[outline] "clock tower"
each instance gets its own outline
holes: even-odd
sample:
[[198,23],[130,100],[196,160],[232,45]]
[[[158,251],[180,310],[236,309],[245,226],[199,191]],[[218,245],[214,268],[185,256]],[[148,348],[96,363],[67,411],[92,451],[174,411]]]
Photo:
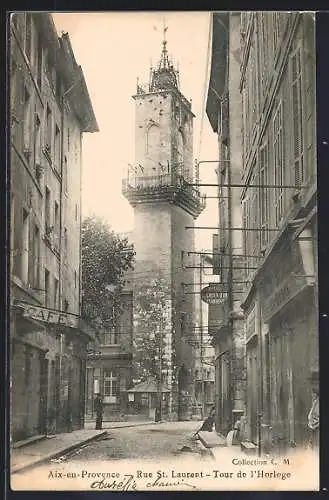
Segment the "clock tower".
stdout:
[[[179,87],[179,74],[168,57],[166,38],[164,39],[162,52],[158,66],[151,68],[149,83],[145,85],[137,84],[137,90],[133,98],[135,102],[135,158],[134,165],[129,166],[127,178],[123,182],[123,194],[134,209],[134,232],[133,239],[136,255],[133,283],[134,309],[134,338],[149,333],[141,330],[137,311],[140,311],[140,291],[146,284],[155,283],[159,294],[165,297],[166,322],[158,326],[164,341],[164,349],[165,365],[160,365],[161,379],[168,392],[168,418],[183,420],[191,418],[194,396],[194,368],[195,352],[188,338],[193,336],[194,308],[195,296],[184,294],[184,283],[194,283],[194,269],[186,268],[193,263],[188,257],[188,252],[194,251],[194,230],[186,230],[186,226],[193,226],[195,220],[203,210],[205,202],[194,179],[193,150],[193,114],[190,102],[182,94]],[[154,332],[149,331],[150,339]]]

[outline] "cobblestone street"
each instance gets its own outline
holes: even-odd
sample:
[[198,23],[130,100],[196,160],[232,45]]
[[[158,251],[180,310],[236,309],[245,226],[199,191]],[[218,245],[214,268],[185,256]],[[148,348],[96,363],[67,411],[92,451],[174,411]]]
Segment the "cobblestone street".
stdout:
[[144,460],[167,458],[171,456],[176,456],[181,453],[190,453],[202,455],[207,455],[207,452],[199,446],[193,434],[200,426],[200,422],[165,422],[160,424],[153,424],[136,427],[130,427],[113,429],[109,429],[105,438],[78,449],[68,455],[56,460],[58,462],[66,462],[81,461],[86,463],[91,461],[139,459]]

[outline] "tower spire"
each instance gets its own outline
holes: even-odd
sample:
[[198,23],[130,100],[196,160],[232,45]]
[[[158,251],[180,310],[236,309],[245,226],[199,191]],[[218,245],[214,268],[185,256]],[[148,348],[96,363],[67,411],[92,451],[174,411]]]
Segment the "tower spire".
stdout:
[[177,75],[178,75],[172,64],[169,59],[167,47],[167,38],[166,34],[168,29],[166,22],[165,17],[163,17],[163,31],[162,50],[160,60],[157,66],[154,70],[151,69],[152,76],[151,81],[150,87],[150,91],[165,90],[171,88],[178,88],[179,86]]
[[163,38],[162,45],[163,47],[159,65],[159,69],[169,69],[170,65],[168,56],[167,45],[166,33],[168,29],[168,26],[166,26],[165,17],[163,17]]

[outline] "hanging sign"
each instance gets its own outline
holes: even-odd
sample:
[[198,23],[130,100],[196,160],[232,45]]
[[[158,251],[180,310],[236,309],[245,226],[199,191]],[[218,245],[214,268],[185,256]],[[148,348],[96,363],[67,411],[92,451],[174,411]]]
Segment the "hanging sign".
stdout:
[[54,310],[52,310],[42,307],[32,305],[24,303],[18,303],[19,306],[23,307],[23,316],[29,318],[37,320],[42,322],[54,324],[74,328],[78,327],[79,320],[78,316],[72,314]]
[[226,286],[220,283],[215,283],[206,287],[201,290],[201,299],[208,304],[220,304],[224,302],[226,300],[227,296],[227,291]]

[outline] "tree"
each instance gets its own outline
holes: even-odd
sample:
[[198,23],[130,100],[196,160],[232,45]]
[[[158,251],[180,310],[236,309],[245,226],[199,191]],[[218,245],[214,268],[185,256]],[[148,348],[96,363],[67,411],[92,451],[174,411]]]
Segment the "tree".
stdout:
[[125,283],[125,274],[128,270],[133,268],[134,254],[133,246],[129,244],[128,239],[115,233],[104,219],[96,216],[91,216],[84,219],[82,225],[82,316],[97,329],[108,329],[115,326],[115,320],[120,304],[120,295]]
[[[159,384],[160,376],[160,369],[163,373],[173,369],[173,352],[171,343],[172,329],[170,296],[169,287],[163,278],[159,277],[148,283],[141,283],[135,287],[134,314],[134,327],[135,331],[134,336],[134,346],[133,357],[134,377],[136,381],[143,381],[153,377]],[[161,377],[163,382],[166,377]]]

